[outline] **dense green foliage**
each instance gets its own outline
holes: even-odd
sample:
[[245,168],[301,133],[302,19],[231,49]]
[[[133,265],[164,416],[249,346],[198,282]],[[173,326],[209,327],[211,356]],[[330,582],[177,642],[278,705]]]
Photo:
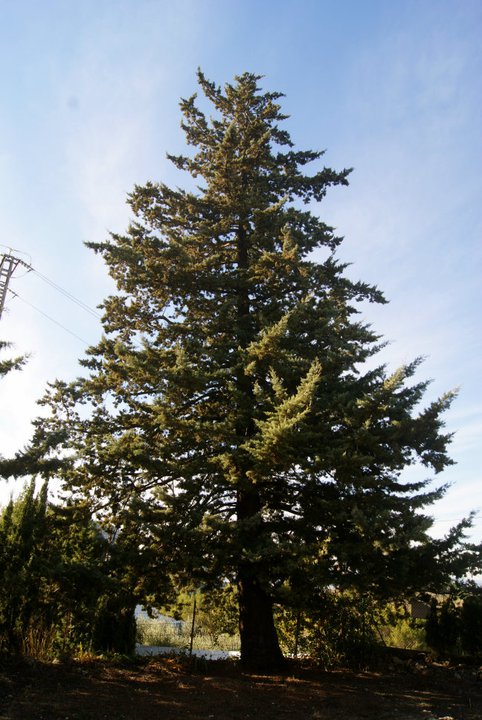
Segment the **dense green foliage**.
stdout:
[[[468,522],[463,522],[442,541],[432,541],[427,533],[432,521],[422,511],[444,492],[403,478],[403,468],[420,463],[438,473],[449,463],[442,417],[452,398],[451,393],[420,409],[427,383],[414,380],[418,360],[389,374],[384,366],[366,362],[380,350],[378,335],[358,317],[358,302],[385,302],[378,288],[349,280],[335,254],[342,240],[313,211],[330,187],[347,185],[349,172],[317,166],[323,153],[296,150],[283,124],[278,93],[261,93],[257,76],[246,73],[221,90],[199,73],[198,82],[214,116],[207,117],[194,96],[181,102],[182,127],[193,153],[169,158],[198,185],[190,191],[150,182],[133,190],[128,199],[135,218],[126,233],[92,246],[104,259],[119,291],[104,301],[104,335],[83,362],[89,376],[70,384],[55,382],[46,399],[53,417],[39,423],[30,453],[63,457],[62,481],[75,497],[89,502],[98,521],[122,533],[134,522],[138,528],[137,545],[157,554],[164,569],[179,582],[211,583],[225,579],[237,584],[242,660],[250,666],[270,667],[282,661],[273,620],[273,602],[297,608],[316,605],[329,585],[389,597],[443,584],[451,573],[460,574],[477,564],[480,554],[461,545]],[[318,167],[312,175],[305,171],[311,162]]]
[[482,592],[480,588],[475,586],[438,600],[434,598],[431,605],[431,613],[426,625],[426,636],[428,645],[441,655],[450,656],[466,654],[480,657],[482,653]]
[[308,656],[314,658],[325,667],[343,666],[365,667],[371,664],[381,643],[380,630],[384,623],[386,611],[384,605],[369,595],[351,591],[328,591],[319,595],[316,605],[296,611],[288,607],[280,608],[276,617],[279,636],[286,651],[296,656]]
[[237,607],[236,588],[231,585],[223,585],[223,586],[189,592],[184,591],[178,594],[175,602],[165,610],[175,618],[181,620],[185,623],[192,623],[194,603],[196,608],[195,617],[195,632],[209,637],[210,642],[213,647],[217,646],[221,636],[236,636],[238,631],[237,622]]
[[[133,652],[135,637],[134,609],[136,604],[135,579],[146,575],[142,555],[125,525],[122,538],[111,538],[92,521],[90,507],[70,502],[57,506],[48,501],[48,486],[46,481],[36,495],[35,475],[57,473],[63,462],[60,458],[49,459],[37,433],[36,444],[13,460],[0,459],[0,472],[4,477],[28,475],[33,476],[18,499],[10,501],[0,512],[0,649],[46,657],[84,647],[101,651],[109,650]],[[0,377],[24,364],[24,356],[0,362]],[[1,342],[0,350],[6,349],[9,344]]]
[[126,584],[125,568],[121,567],[120,548],[108,541],[93,524],[86,509],[72,506],[58,507],[47,502],[47,484],[36,494],[33,480],[17,500],[9,503],[0,516],[0,648],[38,655],[50,655],[68,652],[80,647],[104,651],[133,652],[135,634],[134,613],[135,601],[132,591]]

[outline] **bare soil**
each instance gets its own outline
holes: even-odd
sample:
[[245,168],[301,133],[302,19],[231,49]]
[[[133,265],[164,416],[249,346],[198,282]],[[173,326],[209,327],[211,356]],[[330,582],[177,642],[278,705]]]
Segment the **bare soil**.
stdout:
[[192,661],[169,658],[146,659],[129,662],[98,660],[52,664],[29,662],[24,659],[5,657],[0,659],[0,720],[209,720],[241,719],[272,720],[441,720],[482,720],[482,682],[478,666],[448,666],[443,664],[421,662],[415,658],[388,658],[383,670],[359,672],[340,670],[327,672],[306,664],[293,663],[284,674],[258,675],[245,673],[232,661]]

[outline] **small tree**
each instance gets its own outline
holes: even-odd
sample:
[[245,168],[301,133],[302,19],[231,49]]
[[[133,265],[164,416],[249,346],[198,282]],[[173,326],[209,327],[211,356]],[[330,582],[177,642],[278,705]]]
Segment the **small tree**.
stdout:
[[237,605],[236,592],[233,586],[229,585],[224,586],[203,591],[198,612],[198,626],[203,633],[207,634],[214,645],[218,644],[221,635],[235,636],[238,630],[237,623]]
[[[71,504],[60,506],[47,503],[47,484],[36,494],[33,479],[16,501],[11,500],[0,516],[0,647],[18,651],[29,650],[28,639],[33,630],[40,641],[41,634],[48,639],[47,648],[42,641],[42,647],[50,652],[74,650],[79,644],[103,652],[107,651],[133,653],[135,644],[135,605],[144,596],[149,576],[148,558],[137,549],[132,535],[125,531],[122,537],[109,538],[92,522],[88,508]],[[160,573],[157,568],[154,572],[157,584]]]
[[147,542],[166,559],[172,572],[201,584],[225,577],[237,584],[242,661],[251,668],[271,668],[283,663],[273,620],[273,603],[304,588],[312,603],[330,585],[389,595],[437,583],[476,562],[476,552],[458,553],[466,524],[462,523],[442,543],[429,540],[431,520],[421,510],[442,495],[443,489],[429,489],[426,482],[409,482],[400,475],[404,468],[419,462],[439,473],[450,461],[441,417],[453,398],[451,393],[418,411],[427,383],[413,381],[418,361],[389,374],[384,367],[363,364],[379,351],[379,337],[357,317],[357,302],[385,302],[378,288],[349,279],[334,255],[342,240],[312,211],[332,186],[347,185],[349,172],[320,167],[311,175],[305,171],[310,163],[319,163],[322,152],[295,150],[279,106],[280,93],[259,91],[259,77],[246,72],[222,90],[198,72],[199,85],[214,114],[208,119],[194,96],[181,102],[182,126],[193,153],[169,158],[198,185],[193,192],[153,183],[134,188],[128,199],[135,218],[125,234],[89,245],[104,258],[119,291],[104,302],[104,337],[83,362],[90,376],[70,385],[54,383],[48,398],[54,417],[38,427],[44,438],[52,431],[56,445],[71,453],[72,463],[63,473],[68,487],[94,502],[98,515],[110,523],[136,498],[138,515],[147,529]]

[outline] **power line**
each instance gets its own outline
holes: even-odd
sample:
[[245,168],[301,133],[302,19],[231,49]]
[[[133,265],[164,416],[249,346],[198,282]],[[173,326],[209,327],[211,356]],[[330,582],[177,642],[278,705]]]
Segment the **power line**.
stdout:
[[37,307],[33,304],[22,297],[17,293],[9,289],[9,292],[14,296],[18,298],[55,324],[60,327],[64,330],[83,343],[87,346],[90,344],[84,339],[64,325]]
[[63,288],[31,266],[30,265],[30,270],[34,272],[38,276],[45,282],[90,314],[97,319],[101,319],[101,315],[85,303],[77,298],[71,293]]
[[4,306],[9,283],[18,265],[21,264],[28,267],[26,263],[20,259],[10,254],[3,254],[0,259],[0,319],[1,317]]
[[55,324],[83,343],[88,346],[88,342],[64,325],[30,302],[26,300],[8,287],[10,281],[16,268],[20,265],[24,266],[28,272],[32,271],[41,279],[68,299],[97,319],[101,320],[101,315],[94,310],[88,305],[35,269],[32,265],[12,255],[3,253],[0,257],[0,318],[4,307],[7,291],[9,291],[13,296],[18,298]]
[[31,266],[32,262],[32,258],[30,254],[20,250],[16,249],[11,246],[3,245],[5,244],[0,244],[0,247],[4,247],[7,251],[6,255],[7,254],[11,254],[16,253],[14,254],[26,256],[29,260],[28,262],[26,261],[22,261],[22,263],[28,266]]
[[[0,256],[0,317],[8,286],[9,281],[17,267],[20,265],[24,266],[28,272],[34,272],[37,276],[72,302],[76,304],[95,318],[100,320],[101,316],[98,312],[76,297],[70,292],[62,287],[34,268],[31,262],[26,262],[12,255],[12,249],[9,249],[9,253]],[[27,254],[20,251],[14,251],[21,254]],[[8,247],[6,246],[0,245],[0,247]]]

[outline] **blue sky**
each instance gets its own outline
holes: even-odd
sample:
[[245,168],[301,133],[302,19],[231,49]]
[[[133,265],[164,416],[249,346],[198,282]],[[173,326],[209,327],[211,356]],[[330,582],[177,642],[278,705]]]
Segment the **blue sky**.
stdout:
[[[285,92],[284,108],[290,116],[287,126],[299,148],[326,149],[325,163],[335,168],[354,167],[349,188],[334,189],[317,211],[346,238],[340,256],[351,263],[350,275],[381,286],[391,304],[366,310],[366,316],[390,342],[382,357],[393,368],[422,354],[426,359],[418,376],[433,378],[427,400],[460,386],[459,396],[447,416],[447,428],[455,433],[451,452],[456,463],[441,479],[453,484],[445,499],[433,508],[437,535],[474,508],[481,508],[482,455],[481,308],[482,154],[482,3],[478,0],[401,0],[397,2],[370,0],[257,0],[115,0],[0,0],[0,237],[1,253],[12,247],[39,272],[94,308],[112,288],[101,261],[82,243],[103,240],[109,231],[123,231],[130,217],[125,197],[134,184],[150,180],[180,181],[164,155],[184,148],[177,100],[196,91],[196,67],[220,84],[247,70],[264,75],[263,88]],[[11,297],[0,323],[0,337],[32,356],[24,372],[9,375],[1,384],[0,453],[9,454],[28,441],[30,420],[38,413],[35,403],[49,379],[75,377],[85,344],[37,311],[41,310],[90,344],[100,338],[100,323],[33,273],[18,271],[10,286],[20,297]],[[482,541],[482,513],[480,509],[472,537]],[[6,498],[13,486],[4,484],[0,497]]]

